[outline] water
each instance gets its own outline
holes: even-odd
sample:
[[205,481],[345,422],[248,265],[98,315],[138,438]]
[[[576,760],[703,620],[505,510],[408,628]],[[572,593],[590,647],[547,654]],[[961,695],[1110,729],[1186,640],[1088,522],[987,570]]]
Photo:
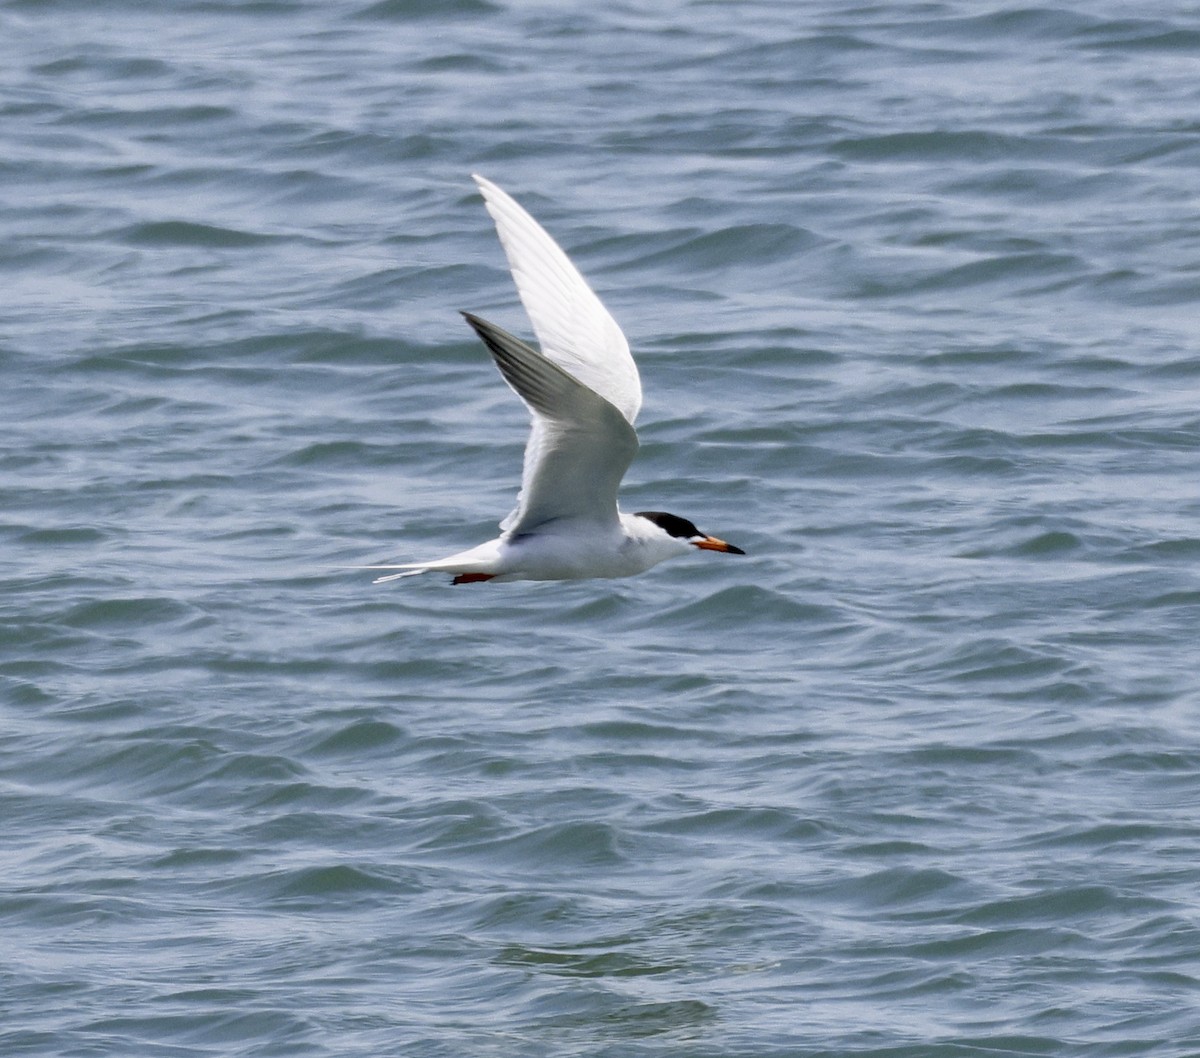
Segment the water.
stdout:
[[[25,1],[0,6],[4,41],[0,357],[0,693],[3,701],[0,1052],[7,1056],[763,1056],[1192,1055],[1200,1052],[1200,725],[1197,720],[1200,205],[1200,25],[1190,4],[772,4],[554,5],[384,0],[76,4]],[[515,495],[525,416],[456,312],[468,308],[528,335],[471,170],[518,195],[575,256],[630,335],[648,392],[625,507],[675,510],[750,552],[677,561],[628,582],[451,586],[437,577],[382,587],[331,565],[431,557],[487,539]]]

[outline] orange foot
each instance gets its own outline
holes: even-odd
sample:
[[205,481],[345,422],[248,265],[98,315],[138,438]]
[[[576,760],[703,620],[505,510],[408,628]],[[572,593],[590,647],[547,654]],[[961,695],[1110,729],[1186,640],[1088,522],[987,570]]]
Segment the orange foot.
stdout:
[[454,577],[452,584],[454,585],[483,582],[493,579],[495,575],[482,573],[463,573]]

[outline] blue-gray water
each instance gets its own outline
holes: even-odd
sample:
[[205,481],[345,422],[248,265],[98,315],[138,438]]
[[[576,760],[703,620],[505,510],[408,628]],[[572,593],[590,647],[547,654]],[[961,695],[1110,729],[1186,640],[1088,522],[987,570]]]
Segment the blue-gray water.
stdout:
[[[1067,2],[529,4],[491,0],[24,3],[1,5],[0,416],[0,1055],[69,1058],[625,1056],[1190,1056],[1200,1053],[1200,575],[1200,15],[1184,0]],[[630,335],[648,392],[625,507],[675,510],[747,549],[747,558],[695,555],[630,581],[460,586],[432,577],[380,587],[333,565],[428,558],[487,539],[514,499],[526,417],[456,310],[469,308],[529,335],[471,170],[517,194],[574,255]]]

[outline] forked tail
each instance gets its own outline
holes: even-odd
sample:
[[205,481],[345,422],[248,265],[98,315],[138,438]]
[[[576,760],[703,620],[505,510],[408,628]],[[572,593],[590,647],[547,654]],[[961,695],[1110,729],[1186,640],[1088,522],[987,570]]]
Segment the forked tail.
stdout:
[[[408,569],[403,572],[394,573],[376,578],[371,582],[374,584],[379,584],[396,580],[398,579],[420,575],[430,571],[425,568],[418,568],[416,569]],[[396,567],[371,567],[374,568],[398,568]]]

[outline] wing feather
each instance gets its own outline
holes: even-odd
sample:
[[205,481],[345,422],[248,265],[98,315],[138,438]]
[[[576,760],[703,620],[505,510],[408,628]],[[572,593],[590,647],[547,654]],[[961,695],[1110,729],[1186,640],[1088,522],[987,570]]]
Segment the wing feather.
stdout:
[[628,420],[613,404],[526,343],[477,315],[462,313],[492,354],[504,379],[529,408],[533,423],[525,454],[522,485],[517,508],[500,526],[514,533],[527,532],[556,519],[579,519],[602,523],[617,521],[617,489],[638,448],[637,434]]
[[634,423],[643,400],[639,374],[621,329],[571,261],[546,231],[510,195],[480,175],[473,175],[495,224],[519,293],[545,357],[616,407],[629,423]]

